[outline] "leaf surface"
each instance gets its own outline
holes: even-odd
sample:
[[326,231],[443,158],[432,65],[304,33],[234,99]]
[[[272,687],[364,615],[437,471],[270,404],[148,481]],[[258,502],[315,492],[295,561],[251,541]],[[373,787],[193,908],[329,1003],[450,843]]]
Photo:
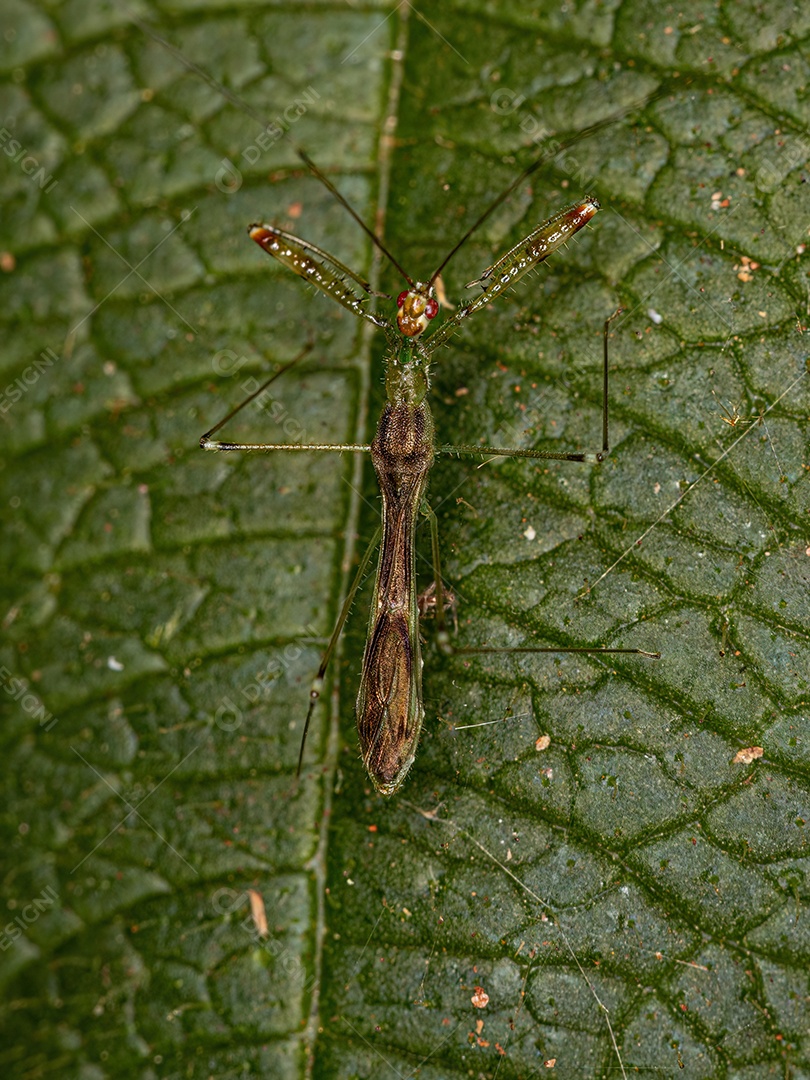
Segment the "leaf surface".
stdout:
[[[266,117],[264,130],[114,8],[14,2],[5,46],[2,252],[4,585],[5,926],[0,941],[4,993],[4,1077],[491,1077],[659,1075],[742,1078],[803,1074],[807,1061],[808,592],[807,184],[806,17],[782,5],[531,4],[455,4],[404,16],[400,9],[177,4],[166,18],[140,12],[184,54]],[[559,206],[593,192],[604,210],[564,252],[469,324],[435,360],[432,397],[439,441],[591,451],[600,448],[602,323],[621,304],[611,335],[611,453],[603,465],[441,459],[431,479],[430,500],[439,517],[444,580],[455,596],[459,646],[638,647],[662,652],[659,662],[630,656],[425,653],[426,731],[407,785],[389,801],[373,796],[358,757],[352,712],[368,609],[357,601],[310,734],[303,782],[292,784],[310,680],[380,509],[373,478],[358,455],[202,455],[196,440],[277,365],[309,351],[223,434],[288,442],[367,442],[382,401],[383,342],[250,244],[245,226],[267,220],[313,241],[362,275],[376,275],[370,243],[294,152],[302,145],[367,222],[384,219],[386,243],[413,277],[426,279],[472,223],[552,138],[572,145],[525,181],[466,243],[442,275],[449,299]],[[432,580],[427,529],[417,548],[421,583]],[[380,286],[395,295],[403,285],[383,266]]]

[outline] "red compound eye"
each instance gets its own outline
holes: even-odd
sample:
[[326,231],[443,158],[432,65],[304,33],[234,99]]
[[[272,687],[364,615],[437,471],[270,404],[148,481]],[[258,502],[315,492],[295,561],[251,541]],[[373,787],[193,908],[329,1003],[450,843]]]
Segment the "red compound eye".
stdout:
[[402,307],[408,295],[408,291],[402,291],[398,296],[396,302],[398,308]]
[[439,310],[439,303],[434,298],[427,301],[424,314],[426,318],[433,319],[437,314]]

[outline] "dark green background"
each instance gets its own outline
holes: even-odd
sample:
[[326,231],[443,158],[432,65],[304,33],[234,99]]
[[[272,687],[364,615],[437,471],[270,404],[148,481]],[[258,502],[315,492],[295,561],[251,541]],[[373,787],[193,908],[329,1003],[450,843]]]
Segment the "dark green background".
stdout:
[[[178,3],[174,6],[5,3],[0,121],[57,183],[48,192],[1,153],[4,385],[21,378],[25,393],[3,396],[4,815],[3,1033],[0,1075],[13,1078],[402,1077],[805,1077],[810,1075],[808,860],[810,736],[808,732],[808,349],[810,186],[806,182],[810,19],[786,3],[689,3],[667,13],[656,3],[443,4],[421,11],[383,6]],[[508,298],[473,320],[436,364],[433,396],[440,441],[598,449],[601,323],[621,303],[611,343],[613,451],[604,466],[443,461],[431,481],[448,581],[457,596],[458,643],[638,646],[662,651],[661,661],[564,655],[443,659],[426,647],[426,724],[419,756],[404,789],[388,802],[373,795],[360,763],[351,716],[367,612],[359,601],[308,742],[306,780],[291,788],[309,682],[379,505],[361,460],[328,455],[204,456],[196,439],[245,395],[246,380],[314,343],[303,366],[274,385],[275,412],[250,409],[231,437],[325,441],[364,439],[381,400],[381,341],[252,246],[244,226],[262,218],[296,230],[363,273],[373,273],[370,244],[282,141],[246,166],[258,127],[132,25],[134,11],[271,121],[297,99],[312,103],[290,130],[370,222],[382,217],[389,245],[412,275],[427,277],[471,222],[536,153],[536,125],[569,135],[602,118],[626,114],[521,186],[445,271],[450,298],[537,221],[590,190],[605,206],[591,228]],[[226,155],[242,169],[238,191],[221,191],[214,180]],[[263,898],[269,933],[252,928],[247,889]],[[427,538],[420,538],[419,575],[430,581]],[[749,765],[732,760],[749,745],[765,752]],[[243,366],[223,375],[223,350]],[[29,374],[46,349],[59,359]]]

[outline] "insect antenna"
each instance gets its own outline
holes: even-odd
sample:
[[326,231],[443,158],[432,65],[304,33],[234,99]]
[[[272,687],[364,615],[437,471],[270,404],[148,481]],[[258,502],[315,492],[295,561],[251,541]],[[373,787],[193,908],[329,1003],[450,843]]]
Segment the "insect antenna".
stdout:
[[[136,16],[131,20],[149,37],[164,48],[184,66],[200,78],[232,104],[260,125],[263,130],[267,129],[267,122],[257,110],[185,55],[167,39]],[[414,288],[414,282],[376,234],[363,220],[332,182],[305,151],[284,131],[287,142],[312,175],[321,182],[324,186],[346,210],[367,235],[375,246],[388,260],[410,287]]]
[[554,140],[553,149],[543,152],[518,175],[494,200],[481,214],[451,250],[431,276],[429,284],[433,286],[446,266],[467,241],[495,211],[525,180],[550,161],[582,140],[614,124],[626,116],[666,95],[667,91],[662,90],[616,113],[581,130],[565,142]]

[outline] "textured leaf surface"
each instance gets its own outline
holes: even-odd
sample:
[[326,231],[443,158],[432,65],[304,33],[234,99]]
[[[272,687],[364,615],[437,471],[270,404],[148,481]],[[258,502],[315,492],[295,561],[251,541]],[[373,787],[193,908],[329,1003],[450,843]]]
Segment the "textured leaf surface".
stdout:
[[[788,4],[459,4],[403,14],[388,7],[174,4],[171,16],[90,3],[39,5],[13,0],[0,58],[3,129],[0,311],[6,324],[2,408],[4,779],[3,1077],[408,1077],[661,1076],[755,1078],[810,1075],[807,896],[810,747],[808,356],[807,14]],[[364,441],[381,402],[382,343],[259,251],[244,234],[251,220],[275,221],[372,275],[370,244],[274,129],[262,129],[128,20],[134,11],[306,149],[369,222],[384,213],[386,242],[413,276],[426,278],[496,195],[555,138],[618,115],[519,187],[449,264],[443,280],[450,299],[541,219],[587,190],[605,207],[586,234],[461,333],[435,365],[433,399],[440,442],[599,449],[601,324],[621,304],[611,339],[611,456],[602,466],[442,460],[431,481],[447,582],[456,596],[457,644],[646,647],[662,660],[564,654],[425,655],[426,732],[407,785],[389,801],[373,796],[358,757],[352,715],[367,609],[358,601],[309,738],[305,781],[292,786],[310,679],[378,512],[377,490],[359,458],[312,454],[202,455],[196,438],[256,386],[263,370],[311,350],[227,436],[295,442]],[[430,582],[429,537],[421,536],[418,572]],[[382,288],[402,287],[384,268]]]

